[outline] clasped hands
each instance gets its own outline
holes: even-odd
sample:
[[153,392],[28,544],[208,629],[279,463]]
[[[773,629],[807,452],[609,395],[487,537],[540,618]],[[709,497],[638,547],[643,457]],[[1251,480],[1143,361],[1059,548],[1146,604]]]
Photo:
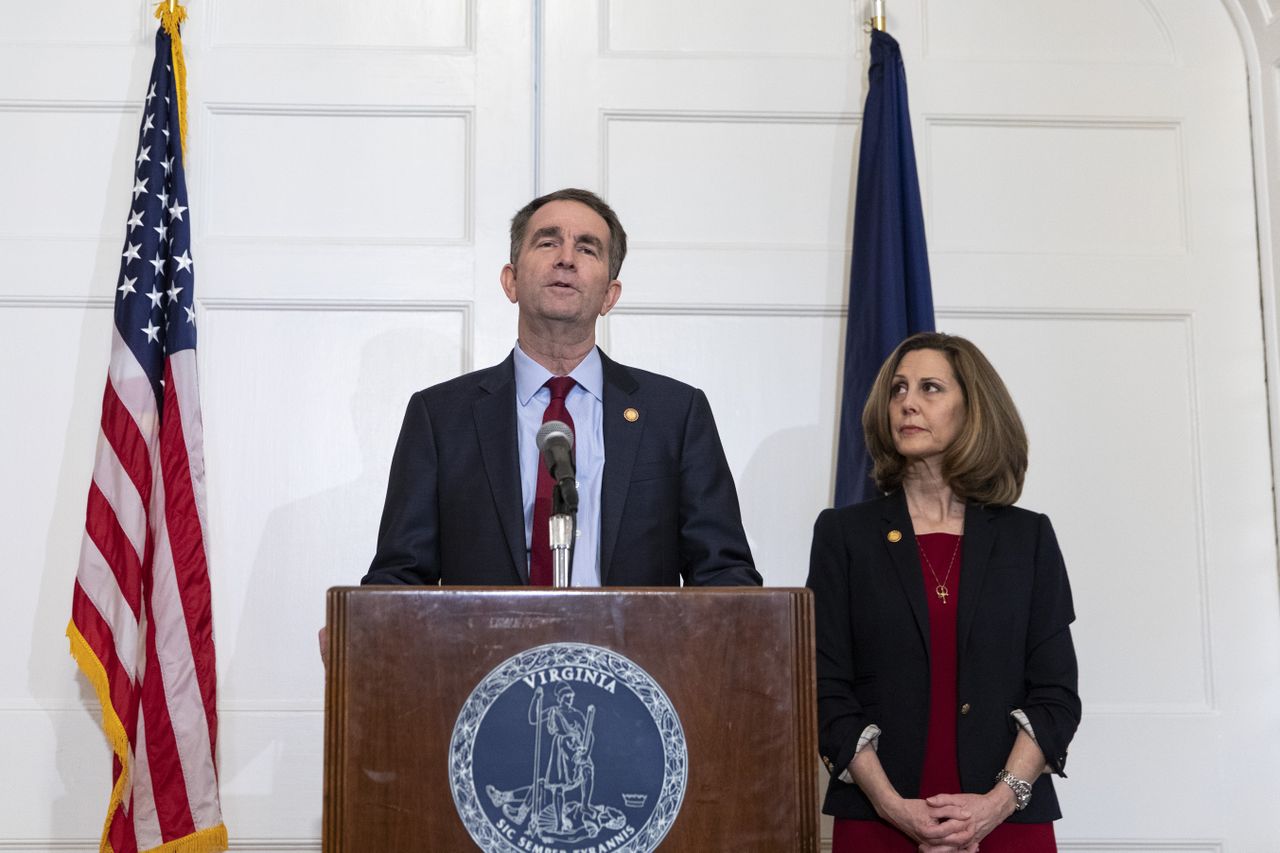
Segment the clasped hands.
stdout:
[[940,794],[924,799],[900,799],[886,816],[901,831],[917,843],[919,853],[977,853],[980,841],[1014,811],[1015,801],[1011,790],[1002,783],[987,794]]

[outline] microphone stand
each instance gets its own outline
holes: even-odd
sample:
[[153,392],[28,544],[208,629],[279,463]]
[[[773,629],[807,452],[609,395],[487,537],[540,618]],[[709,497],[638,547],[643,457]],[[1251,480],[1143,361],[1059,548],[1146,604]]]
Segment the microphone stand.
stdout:
[[571,557],[574,534],[576,526],[576,514],[578,499],[576,484],[571,476],[556,482],[552,494],[552,513],[550,520],[549,542],[553,561],[553,588],[569,588],[571,583]]

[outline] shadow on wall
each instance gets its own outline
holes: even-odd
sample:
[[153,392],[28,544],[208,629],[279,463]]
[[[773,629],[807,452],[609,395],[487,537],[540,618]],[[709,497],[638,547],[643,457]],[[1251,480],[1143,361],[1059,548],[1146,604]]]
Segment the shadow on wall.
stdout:
[[[414,352],[419,329],[404,329],[380,334],[364,344],[349,408],[360,464],[356,478],[273,509],[264,523],[237,623],[231,627],[234,649],[222,670],[220,695],[223,703],[221,748],[223,811],[238,816],[236,831],[258,838],[319,838],[322,803],[324,682],[316,635],[325,618],[325,592],[331,585],[358,585],[374,552],[389,463],[405,400],[387,393],[387,371],[403,373],[406,352]],[[334,462],[333,458],[292,460],[295,465],[322,466]],[[351,444],[341,440],[333,449],[338,454]],[[244,471],[243,477],[261,476],[261,472]],[[348,459],[339,468],[350,470]]]
[[[81,323],[73,400],[57,478],[56,497],[47,534],[28,670],[28,687],[31,698],[44,709],[53,735],[57,776],[62,791],[50,804],[49,826],[50,838],[96,838],[100,835],[112,786],[112,752],[103,732],[101,706],[93,687],[71,658],[65,632],[71,613],[72,597],[85,521],[85,509],[101,411],[102,388],[105,382],[108,350],[102,349],[102,325],[112,323],[109,310],[86,310]],[[95,282],[113,282],[114,271],[95,270]],[[90,289],[100,291],[108,286],[101,284]],[[31,779],[40,778],[32,767]]]
[[[817,425],[785,429],[774,433],[760,443],[738,481],[743,518],[756,564],[768,586],[803,586],[807,576],[813,525],[818,513],[831,504],[832,453],[828,451],[832,438]],[[751,531],[772,531],[769,536],[752,536]]]

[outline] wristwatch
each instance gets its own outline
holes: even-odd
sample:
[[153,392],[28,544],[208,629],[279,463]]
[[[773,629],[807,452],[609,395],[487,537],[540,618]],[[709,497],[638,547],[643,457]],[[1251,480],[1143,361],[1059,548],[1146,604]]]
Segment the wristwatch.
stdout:
[[1030,801],[1032,793],[1032,784],[1002,769],[996,774],[996,781],[1008,785],[1015,795],[1015,810],[1020,811],[1026,808]]

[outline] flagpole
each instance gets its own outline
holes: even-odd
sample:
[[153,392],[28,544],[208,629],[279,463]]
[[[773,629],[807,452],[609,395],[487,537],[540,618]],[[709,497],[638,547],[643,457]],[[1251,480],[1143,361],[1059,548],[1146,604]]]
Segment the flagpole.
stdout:
[[884,0],[874,0],[873,7],[873,14],[869,22],[873,29],[883,32],[886,30],[886,26],[885,5]]
[[913,146],[905,75],[899,43],[884,29],[884,0],[877,0],[873,6],[877,21],[867,20],[871,40],[865,104],[861,123],[850,264],[849,293],[834,506],[845,506],[881,496],[870,476],[871,467],[862,426],[862,412],[874,379],[885,359],[902,340],[914,332],[934,329],[934,316],[917,167]]

